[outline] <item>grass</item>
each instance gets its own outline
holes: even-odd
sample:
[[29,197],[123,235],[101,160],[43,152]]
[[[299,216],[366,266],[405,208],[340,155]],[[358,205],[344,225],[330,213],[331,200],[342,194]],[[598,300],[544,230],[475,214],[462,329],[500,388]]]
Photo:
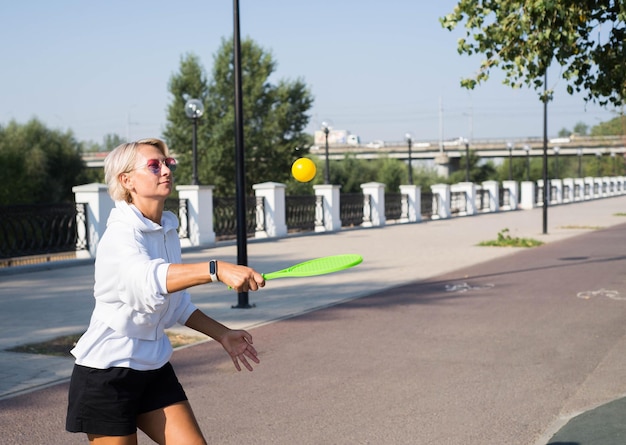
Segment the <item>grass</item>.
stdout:
[[[82,335],[82,333],[57,337],[48,341],[17,346],[6,350],[12,352],[46,355],[65,357],[71,357],[70,351],[75,345],[78,340]],[[205,340],[207,337],[185,335],[170,331],[166,332],[174,349],[175,348],[192,344]]]
[[477,245],[482,246],[511,247],[524,247],[526,248],[539,246],[545,243],[531,238],[525,238],[513,237],[509,234],[509,230],[510,229],[506,228],[498,233],[496,240],[486,241],[481,242]]
[[616,212],[618,213],[614,213],[613,216],[626,216],[626,212]]

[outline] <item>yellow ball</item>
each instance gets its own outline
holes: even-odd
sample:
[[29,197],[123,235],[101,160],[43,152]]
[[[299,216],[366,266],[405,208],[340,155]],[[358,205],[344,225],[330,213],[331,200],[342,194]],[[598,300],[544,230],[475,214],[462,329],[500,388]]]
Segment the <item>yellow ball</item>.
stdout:
[[308,182],[312,180],[315,176],[316,172],[316,168],[315,163],[311,160],[307,158],[298,158],[292,165],[292,174],[295,179],[300,182]]

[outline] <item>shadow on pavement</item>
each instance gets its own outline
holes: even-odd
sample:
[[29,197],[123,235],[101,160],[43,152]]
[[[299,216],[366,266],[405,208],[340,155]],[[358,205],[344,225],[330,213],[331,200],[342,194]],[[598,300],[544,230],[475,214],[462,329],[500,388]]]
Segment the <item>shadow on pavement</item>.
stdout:
[[548,445],[622,445],[626,443],[626,398],[621,398],[581,414],[571,419],[559,432],[554,435],[548,443]]

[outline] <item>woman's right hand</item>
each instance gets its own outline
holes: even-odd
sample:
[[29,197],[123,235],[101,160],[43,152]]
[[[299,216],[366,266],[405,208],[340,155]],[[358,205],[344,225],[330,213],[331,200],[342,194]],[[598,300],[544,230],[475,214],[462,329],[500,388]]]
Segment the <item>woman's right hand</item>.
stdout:
[[265,281],[263,277],[260,273],[249,267],[221,261],[217,261],[217,276],[219,281],[238,292],[256,291],[261,287],[265,287]]

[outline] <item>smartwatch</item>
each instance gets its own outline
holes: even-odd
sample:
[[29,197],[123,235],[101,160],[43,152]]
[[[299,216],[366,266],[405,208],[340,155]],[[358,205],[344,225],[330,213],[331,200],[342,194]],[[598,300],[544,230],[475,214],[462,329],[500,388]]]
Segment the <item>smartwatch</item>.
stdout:
[[212,282],[219,282],[219,279],[217,275],[218,269],[217,264],[217,260],[210,260],[209,263],[209,271],[210,277]]

